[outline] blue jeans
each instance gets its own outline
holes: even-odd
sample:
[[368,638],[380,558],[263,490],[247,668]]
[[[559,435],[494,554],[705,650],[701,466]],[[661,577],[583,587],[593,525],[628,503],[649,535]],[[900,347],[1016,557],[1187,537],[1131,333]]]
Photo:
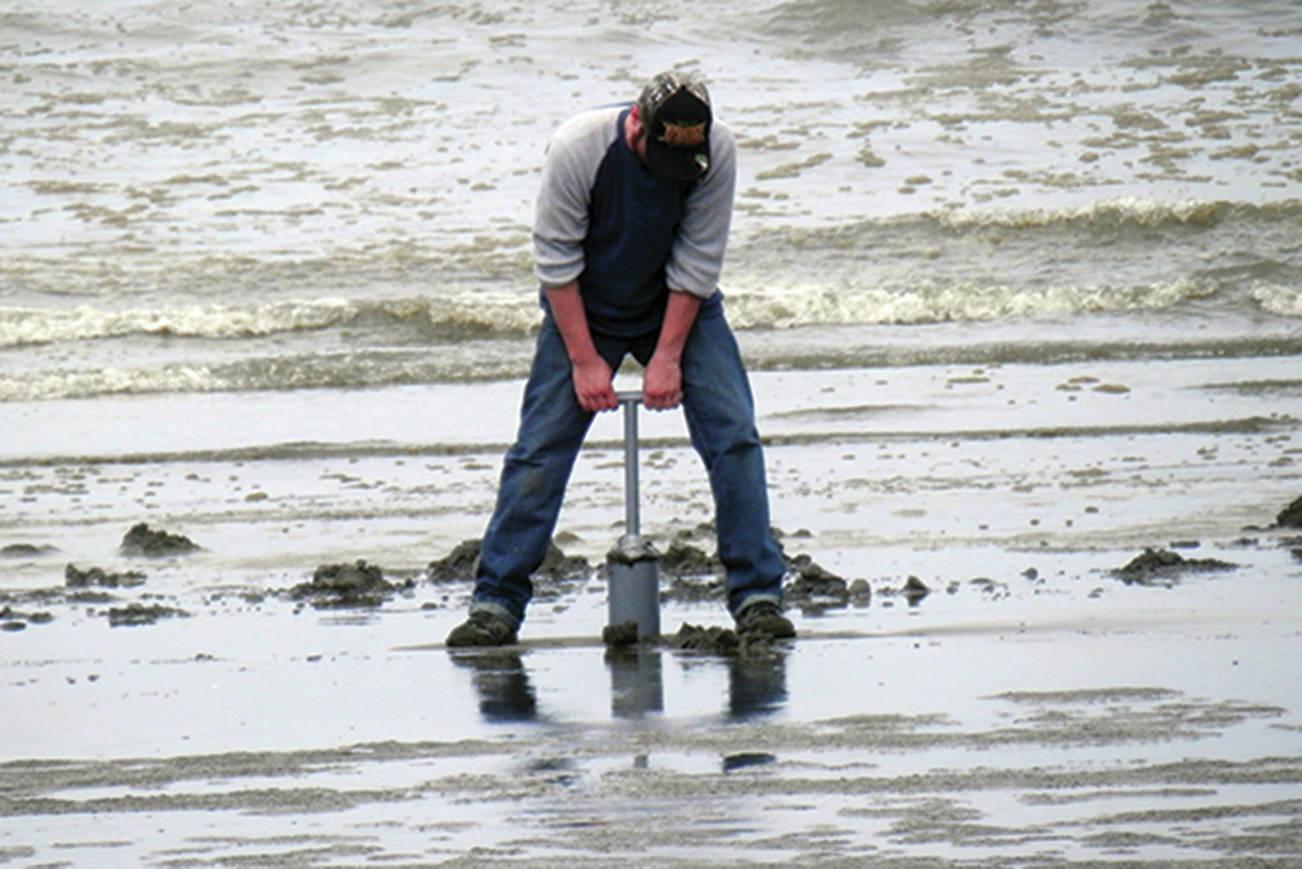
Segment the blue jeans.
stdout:
[[[764,599],[780,604],[784,561],[771,534],[764,461],[754,418],[753,398],[737,344],[720,308],[699,314],[685,344],[681,361],[683,406],[691,441],[706,467],[715,505],[719,557],[725,567],[728,610],[734,615],[748,605]],[[529,577],[542,562],[552,536],[572,468],[594,414],[581,410],[574,393],[569,356],[550,314],[542,324],[531,372],[524,393],[518,436],[505,458],[495,509],[482,541],[471,610],[488,610],[519,627],[533,591]],[[628,339],[594,333],[592,337],[599,353],[615,372],[628,352],[645,365],[655,347],[657,333]]]

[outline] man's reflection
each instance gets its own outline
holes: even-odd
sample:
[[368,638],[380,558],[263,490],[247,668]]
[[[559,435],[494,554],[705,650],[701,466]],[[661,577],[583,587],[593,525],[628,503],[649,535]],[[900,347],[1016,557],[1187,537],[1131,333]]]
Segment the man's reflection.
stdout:
[[[784,648],[766,647],[758,650],[744,649],[716,658],[705,656],[696,662],[704,666],[711,659],[728,668],[729,683],[728,714],[733,720],[742,720],[770,714],[784,706],[787,700]],[[608,648],[605,659],[611,674],[611,713],[618,718],[633,718],[664,710],[664,691],[662,671],[662,654],[660,650],[643,646]]]
[[496,723],[531,721],[537,717],[537,699],[519,653],[504,648],[470,654],[456,653],[451,656],[455,664],[470,669],[473,675],[472,682],[479,696],[479,711],[486,721]]
[[[455,664],[471,671],[473,685],[478,695],[480,715],[488,722],[505,723],[532,721],[538,718],[537,697],[519,652],[506,649],[470,653],[458,652],[451,656]],[[638,646],[623,648],[608,648],[604,657],[611,674],[611,714],[617,718],[635,718],[664,711],[663,654],[659,649]],[[764,655],[737,654],[728,656],[719,662],[727,666],[729,679],[728,714],[732,719],[740,721],[770,714],[782,708],[787,700],[784,653],[775,651]]]
[[604,658],[611,673],[611,713],[618,718],[637,718],[652,712],[663,712],[663,694],[662,659],[660,650],[638,646],[626,647],[609,647]]
[[757,655],[738,655],[729,659],[729,715],[736,720],[744,720],[770,714],[779,709],[787,702],[787,692],[785,681],[785,654],[775,649],[771,654]]

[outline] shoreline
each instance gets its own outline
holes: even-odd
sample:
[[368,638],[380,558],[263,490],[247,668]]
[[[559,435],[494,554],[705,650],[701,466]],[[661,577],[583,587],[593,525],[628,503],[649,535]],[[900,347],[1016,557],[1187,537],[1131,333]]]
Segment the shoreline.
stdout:
[[[1284,378],[1285,362],[1206,362],[772,373],[754,375],[775,517],[786,550],[872,592],[866,606],[814,598],[792,612],[800,638],[762,661],[658,647],[614,657],[596,643],[606,616],[601,560],[618,533],[623,500],[617,414],[598,419],[572,479],[556,542],[566,554],[589,559],[583,577],[541,585],[517,649],[494,655],[454,655],[436,646],[464,613],[469,579],[429,582],[429,565],[482,532],[519,385],[445,392],[385,444],[368,437],[411,409],[408,389],[339,394],[327,409],[314,394],[279,393],[205,426],[199,397],[92,403],[99,415],[75,417],[72,403],[38,407],[48,456],[74,455],[74,440],[103,462],[25,460],[0,466],[0,546],[32,546],[0,561],[0,604],[24,629],[1,631],[0,683],[17,715],[0,716],[0,855],[20,863],[174,865],[361,865],[698,866],[716,863],[1053,867],[1117,862],[1148,867],[1296,864],[1302,776],[1302,713],[1296,690],[1302,653],[1302,531],[1271,526],[1301,487],[1297,427],[1269,391],[1235,385]],[[683,539],[709,552],[710,494],[676,415],[643,415],[643,531],[661,546]],[[392,585],[375,606],[319,608],[292,593],[321,565],[355,565],[362,558]],[[157,559],[119,552],[124,532],[137,523],[190,538],[200,549]],[[1194,562],[1235,562],[1236,570],[1179,570],[1128,583],[1117,571],[1151,547]],[[727,624],[723,606],[708,595],[671,597],[662,607],[663,627]],[[463,444],[443,453],[405,448],[427,419]],[[119,576],[117,586],[68,587],[66,564]],[[179,431],[198,446],[151,447]],[[911,606],[910,576],[930,590]]]

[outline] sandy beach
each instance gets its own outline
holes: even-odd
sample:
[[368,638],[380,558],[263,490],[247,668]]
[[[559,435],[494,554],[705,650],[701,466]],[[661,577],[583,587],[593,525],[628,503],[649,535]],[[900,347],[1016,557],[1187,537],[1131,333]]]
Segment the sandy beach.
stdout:
[[[1296,418],[1280,413],[1279,393],[1296,359],[767,373],[754,376],[783,546],[872,597],[824,594],[792,601],[799,638],[766,656],[683,651],[669,641],[618,654],[600,645],[607,597],[601,564],[624,515],[617,415],[600,417],[576,472],[556,542],[589,567],[541,586],[517,650],[450,654],[440,640],[462,616],[470,582],[430,569],[482,529],[503,444],[460,444],[436,425],[453,405],[510,435],[514,383],[459,389],[360,391],[330,410],[341,446],[324,439],[303,392],[230,405],[226,441],[189,444],[185,401],[122,400],[116,412],[152,419],[129,443],[111,423],[78,435],[93,463],[19,444],[4,465],[4,714],[0,721],[0,856],[16,866],[858,865],[873,866],[1298,866],[1302,728],[1298,702],[1302,531],[1275,524],[1298,490]],[[708,492],[677,415],[642,413],[644,530],[664,549],[677,539],[710,550]],[[365,560],[389,586],[363,606],[295,591],[326,565]],[[727,624],[707,577],[685,578],[698,600],[662,568],[664,629]],[[138,521],[195,542],[197,551],[159,557],[123,554],[122,537]],[[67,403],[5,406],[28,420],[22,430],[56,431]],[[241,438],[270,425],[284,452],[251,459]],[[1117,572],[1149,548],[1175,556],[1157,572]],[[357,448],[360,421],[397,436]]]
[[[699,866],[1302,868],[1302,526],[1302,323],[1302,74],[1296,0],[1189,3],[816,0],[792,2],[534,2],[6,0],[0,10],[0,755],[0,867],[692,867]],[[466,612],[471,557],[492,507],[540,317],[531,221],[546,141],[575,112],[634,97],[647,77],[670,67],[701,75],[738,146],[736,193],[721,291],[753,382],[794,641],[732,648],[713,570],[712,497],[679,413],[641,413],[641,528],[660,550],[661,642],[608,650],[605,561],[625,516],[620,417],[601,415],[582,452],[519,647],[495,653],[450,653],[441,643]]]

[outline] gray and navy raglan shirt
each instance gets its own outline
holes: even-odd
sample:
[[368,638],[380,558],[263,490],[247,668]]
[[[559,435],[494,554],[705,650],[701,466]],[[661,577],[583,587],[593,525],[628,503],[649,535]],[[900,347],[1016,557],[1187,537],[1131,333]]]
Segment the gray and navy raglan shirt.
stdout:
[[710,167],[701,178],[688,182],[671,181],[648,172],[622,135],[628,104],[585,111],[559,127],[548,146],[535,213],[534,234],[535,272],[544,290],[562,287],[577,279],[591,330],[622,338],[651,333],[661,326],[669,289],[689,292],[703,299],[700,315],[720,306],[718,286],[730,224],[736,174],[736,146],[731,132],[715,118],[710,129]]

